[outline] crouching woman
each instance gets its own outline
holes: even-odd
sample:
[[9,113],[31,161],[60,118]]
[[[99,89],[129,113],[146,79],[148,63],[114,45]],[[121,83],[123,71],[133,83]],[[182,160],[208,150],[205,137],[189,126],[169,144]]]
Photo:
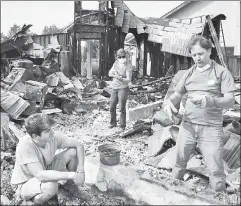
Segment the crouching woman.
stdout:
[[[53,121],[47,115],[38,113],[30,116],[25,120],[25,126],[28,134],[20,139],[16,149],[16,160],[11,180],[11,184],[17,186],[16,197],[26,201],[30,200],[37,204],[41,204],[47,201],[57,193],[58,189],[58,181],[63,180],[74,183],[81,186],[85,181],[84,160],[84,147],[80,143],[73,139],[64,136],[59,133],[52,130]],[[59,153],[55,154],[57,149],[66,149]]]

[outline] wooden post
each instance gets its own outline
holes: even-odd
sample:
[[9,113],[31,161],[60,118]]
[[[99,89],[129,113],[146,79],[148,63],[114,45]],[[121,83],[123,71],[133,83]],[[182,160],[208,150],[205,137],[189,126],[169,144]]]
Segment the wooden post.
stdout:
[[104,47],[105,52],[104,63],[105,67],[104,65],[104,75],[107,76],[107,69],[109,65],[108,62],[108,46],[109,48],[108,40],[109,24],[109,13],[108,9],[109,5],[109,1],[106,1],[106,13],[107,11],[106,20],[106,25],[105,40],[105,47],[104,45],[105,49]]
[[[80,74],[81,66],[81,57],[80,59],[81,53],[81,49],[80,51],[81,46],[79,46],[78,41],[80,41],[80,39],[77,40],[76,33],[77,28],[78,28],[76,24],[81,24],[82,20],[81,21],[82,6],[82,2],[80,1],[75,1],[74,4],[74,17],[73,34],[73,64],[77,72],[77,75]],[[77,22],[77,18],[79,15],[79,22]]]
[[92,42],[91,40],[87,40],[87,79],[92,79]]
[[143,63],[143,76],[146,76],[147,70],[147,39],[143,34],[143,42],[144,46],[143,44],[144,48],[144,50],[143,53],[144,51],[143,56],[144,56]]
[[74,18],[73,33],[73,40],[72,44],[73,54],[73,64],[76,70],[78,76],[78,70],[76,66],[76,49],[77,51],[76,46],[76,31],[75,33],[76,27],[76,19],[75,15],[76,17],[76,13],[77,7],[76,9],[77,5],[76,6],[77,2],[74,2]]
[[145,42],[144,38],[141,38],[139,41],[138,47],[138,51],[137,53],[138,57],[137,58],[139,63],[138,66],[137,71],[138,69],[139,77],[146,76],[147,70],[146,71],[147,55],[145,46]]

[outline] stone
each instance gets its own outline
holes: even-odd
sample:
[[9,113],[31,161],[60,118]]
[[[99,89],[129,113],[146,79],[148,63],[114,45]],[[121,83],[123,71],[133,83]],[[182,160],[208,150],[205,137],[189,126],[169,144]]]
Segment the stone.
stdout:
[[99,190],[103,192],[106,192],[108,188],[107,187],[107,183],[103,181],[104,182],[98,182],[96,185]]

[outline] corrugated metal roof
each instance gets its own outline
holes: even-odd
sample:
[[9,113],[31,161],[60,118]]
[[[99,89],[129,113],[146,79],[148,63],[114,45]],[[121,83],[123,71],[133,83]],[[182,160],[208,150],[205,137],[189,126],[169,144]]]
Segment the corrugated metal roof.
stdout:
[[[196,35],[201,34],[203,29],[206,24],[206,16],[199,16],[197,17],[185,19],[159,19],[158,24],[150,24],[146,23],[146,25],[145,32],[148,33],[148,41],[149,41],[162,44],[162,51],[184,56],[190,57],[190,55],[188,51],[188,45],[191,39],[193,39]],[[223,14],[218,14],[220,15],[209,15],[213,18],[215,18]]]

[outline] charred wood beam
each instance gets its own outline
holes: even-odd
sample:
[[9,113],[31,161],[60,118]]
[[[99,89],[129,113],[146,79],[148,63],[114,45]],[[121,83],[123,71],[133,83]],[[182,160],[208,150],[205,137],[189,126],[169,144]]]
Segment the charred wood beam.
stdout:
[[160,89],[154,89],[156,90],[147,91],[149,90],[144,90],[130,91],[130,95],[139,94],[143,93],[141,94],[147,94],[160,92]]
[[136,85],[130,86],[130,89],[135,88],[137,88],[141,86],[146,86],[160,82],[171,78],[175,75],[173,75],[168,77],[163,77],[157,80],[150,82],[140,85]]
[[104,33],[105,31],[105,26],[99,25],[93,25],[79,24],[74,25],[76,26],[75,30],[77,33],[84,32],[92,32],[96,33],[94,32]]
[[78,39],[100,39],[101,37],[101,33],[97,32],[98,33],[88,32],[82,32],[84,33],[80,33],[77,35]]

